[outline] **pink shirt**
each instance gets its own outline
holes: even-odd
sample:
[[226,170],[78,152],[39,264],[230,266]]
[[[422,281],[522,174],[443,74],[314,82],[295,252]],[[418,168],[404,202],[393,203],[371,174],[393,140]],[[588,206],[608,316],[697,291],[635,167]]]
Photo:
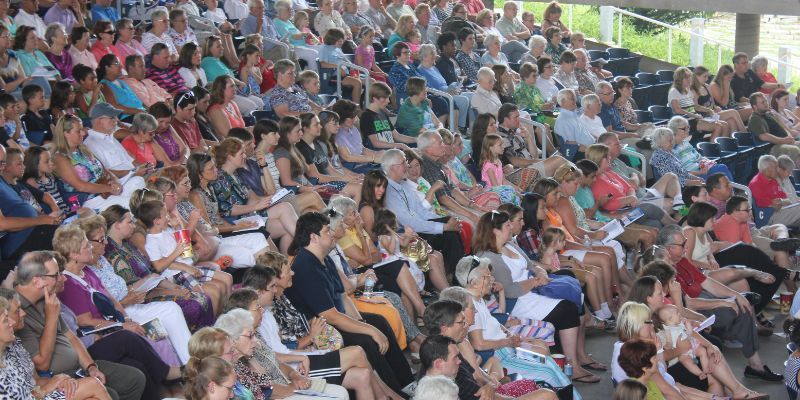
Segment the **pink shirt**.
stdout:
[[752,238],[748,224],[737,221],[729,214],[725,214],[715,222],[713,226],[715,234],[718,240],[722,241],[735,242],[741,241],[747,244],[752,244]]
[[371,69],[375,65],[374,63],[375,59],[374,54],[374,48],[370,45],[364,46],[358,46],[355,50],[355,55],[358,56],[360,55],[362,58],[362,65],[364,68]]
[[68,50],[69,53],[72,58],[73,64],[75,66],[82,64],[96,70],[98,64],[96,59],[92,52],[87,49],[82,51],[78,50],[75,46],[70,46]]
[[128,43],[123,43],[122,41],[118,41],[115,45],[119,53],[120,61],[124,65],[126,57],[130,55],[138,55],[143,56],[147,54],[147,51],[141,43],[134,39],[133,39]]
[[481,179],[486,185],[486,189],[493,187],[490,177],[494,177],[494,178],[498,185],[502,185],[504,176],[502,166],[500,161],[496,160],[495,162],[486,162],[482,165],[481,174]]
[[619,198],[627,196],[631,193],[633,188],[627,181],[612,170],[608,170],[603,174],[598,174],[594,183],[591,187],[594,197],[596,201],[611,194],[611,199],[606,202],[602,207],[606,211],[614,211],[622,207]]
[[143,79],[142,82],[131,77],[125,77],[121,78],[133,91],[146,107],[150,107],[154,103],[161,101],[168,102],[166,101],[172,97],[169,93],[149,79]]

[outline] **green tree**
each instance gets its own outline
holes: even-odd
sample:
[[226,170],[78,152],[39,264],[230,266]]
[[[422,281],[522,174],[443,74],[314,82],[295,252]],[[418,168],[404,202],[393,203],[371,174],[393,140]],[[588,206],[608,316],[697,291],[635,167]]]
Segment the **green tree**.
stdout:
[[[639,8],[624,8],[628,11],[671,25],[678,25],[692,18],[699,17],[707,17],[711,15],[698,11],[663,10],[661,9]],[[654,34],[663,32],[666,28],[664,28],[640,19],[633,18],[630,21],[637,33],[643,34],[644,33]]]

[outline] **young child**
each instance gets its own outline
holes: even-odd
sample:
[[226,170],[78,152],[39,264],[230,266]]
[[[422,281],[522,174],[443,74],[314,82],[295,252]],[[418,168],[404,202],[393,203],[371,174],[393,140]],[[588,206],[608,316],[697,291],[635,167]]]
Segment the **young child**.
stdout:
[[423,272],[414,261],[411,261],[406,255],[402,253],[401,248],[406,247],[416,238],[416,234],[409,226],[405,226],[403,234],[397,234],[398,225],[395,214],[391,210],[385,209],[378,209],[375,213],[373,232],[378,239],[379,248],[382,258],[386,259],[392,256],[406,260],[419,290],[424,290],[425,282],[425,277]]
[[70,212],[69,208],[63,199],[58,188],[57,178],[53,174],[54,166],[51,155],[46,148],[39,146],[32,146],[26,151],[24,160],[25,172],[22,178],[27,184],[51,195],[59,209],[65,213]]
[[411,52],[411,56],[413,60],[419,60],[419,50],[421,46],[421,33],[418,29],[414,29],[408,33],[407,37],[407,41],[405,42],[408,46]]
[[387,82],[387,74],[380,69],[375,62],[375,51],[372,43],[375,36],[374,30],[368,26],[362,27],[357,36],[358,46],[355,50],[355,64],[362,66],[370,71],[370,77],[378,81]]
[[51,115],[45,104],[44,90],[40,86],[31,84],[22,89],[22,98],[26,106],[26,112],[21,118],[23,130],[28,137],[29,141],[37,145],[41,145],[51,142],[53,137],[52,132],[54,128],[53,120]]
[[226,298],[231,286],[226,281],[231,276],[217,270],[218,266],[205,262],[199,269],[191,257],[186,257],[185,251],[190,249],[191,243],[182,242],[178,243],[174,235],[175,231],[168,225],[169,217],[166,206],[160,201],[149,201],[140,205],[136,211],[136,218],[143,224],[147,231],[145,249],[155,269],[172,278],[180,272],[184,272],[203,283],[191,282],[192,290],[208,293],[210,297],[215,314],[219,314],[222,299]]
[[[654,325],[657,330],[657,335],[663,344],[669,343],[674,349],[679,342],[688,340],[691,346],[690,350],[678,356],[678,360],[673,360],[668,363],[670,367],[676,363],[679,362],[690,372],[702,380],[706,379],[710,371],[708,354],[703,342],[693,337],[694,333],[693,329],[684,322],[680,316],[678,309],[675,305],[663,305],[654,315]],[[695,357],[699,359],[702,368],[699,368],[694,361]]]
[[320,80],[317,72],[310,70],[305,70],[299,74],[299,82],[301,86],[306,92],[311,108],[316,112],[322,111],[327,106],[324,102],[319,94],[320,92]]
[[[486,188],[489,189],[498,186],[509,186],[515,189],[515,194],[520,192],[520,189],[506,179],[504,173],[503,166],[500,157],[504,151],[503,141],[501,137],[495,134],[490,134],[485,136],[484,140],[482,144],[480,165],[481,167],[481,180],[486,184]],[[513,202],[513,199],[500,199],[504,202]]]
[[28,142],[24,132],[16,99],[11,95],[3,92],[0,96],[0,107],[3,111],[2,116],[2,127],[3,131],[0,131],[0,139],[4,144],[11,148],[18,148],[24,150],[22,144]]
[[79,95],[76,95],[76,104],[79,109],[79,117],[83,119],[88,119],[90,109],[96,104],[106,102],[105,98],[100,89],[96,75],[93,69],[82,64],[73,67],[73,77],[78,85]]
[[261,71],[258,65],[259,59],[261,55],[259,48],[253,45],[247,45],[242,52],[240,56],[241,61],[240,64],[239,77],[241,81],[245,82],[246,86],[242,94],[249,96],[255,96],[262,97],[262,98],[266,104],[268,99],[261,93],[261,85],[263,78]]
[[[319,51],[319,60],[321,68],[326,68],[337,69],[337,65],[342,61],[349,61],[341,49],[345,41],[345,34],[341,29],[335,28],[331,28],[326,31],[324,38],[324,45]],[[339,73],[342,74],[342,86],[352,88],[352,93],[351,97],[354,102],[359,103],[362,93],[362,82],[358,77],[350,76],[349,71],[346,67],[342,67]]]
[[49,193],[40,191],[34,186],[28,185],[22,178],[25,171],[23,150],[15,148],[6,149],[6,166],[2,173],[3,180],[17,193],[22,200],[30,205],[40,216],[48,213],[52,216],[57,217],[61,214],[61,211],[53,198]]
[[309,18],[308,14],[304,11],[297,11],[294,16],[293,21],[296,28],[301,32],[306,33],[306,37],[305,41],[307,45],[320,45],[321,43],[318,37],[310,30],[309,25]]
[[396,123],[397,129],[406,135],[414,137],[426,130],[431,129],[437,129],[444,126],[433,112],[427,99],[426,79],[419,77],[410,77],[406,82],[406,93],[409,97],[403,101],[398,112]]

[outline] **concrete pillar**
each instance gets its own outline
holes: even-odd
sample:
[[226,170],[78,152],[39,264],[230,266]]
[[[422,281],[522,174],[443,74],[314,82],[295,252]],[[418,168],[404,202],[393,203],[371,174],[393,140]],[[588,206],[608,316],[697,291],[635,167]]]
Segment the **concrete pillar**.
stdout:
[[614,13],[612,7],[608,6],[600,6],[600,41],[606,44],[610,44],[613,42],[614,22]]
[[[778,64],[778,71],[777,78],[778,82],[786,83],[791,81],[791,71],[789,67],[785,64]],[[783,62],[790,64],[791,62],[791,50],[789,46],[781,45],[783,46],[779,46],[778,55],[778,59]]]
[[[751,59],[752,58],[759,53],[760,29],[760,15],[756,14],[737,14],[736,16],[735,51],[747,53]],[[727,63],[732,60],[722,60]]]
[[691,31],[692,33],[690,43],[690,65],[695,66],[702,65],[704,57],[704,40],[702,36],[704,33],[704,25],[705,21],[704,18],[691,18]]

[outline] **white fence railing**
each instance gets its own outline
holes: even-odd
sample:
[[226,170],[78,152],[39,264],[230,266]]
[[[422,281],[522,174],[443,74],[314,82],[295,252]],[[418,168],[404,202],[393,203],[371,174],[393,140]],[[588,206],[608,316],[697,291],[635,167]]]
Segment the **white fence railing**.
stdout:
[[448,126],[450,130],[455,131],[457,130],[455,123],[454,101],[453,96],[446,92],[437,90],[427,86],[427,91],[432,94],[443,97],[448,101],[449,109],[448,120],[449,118],[449,124]]

